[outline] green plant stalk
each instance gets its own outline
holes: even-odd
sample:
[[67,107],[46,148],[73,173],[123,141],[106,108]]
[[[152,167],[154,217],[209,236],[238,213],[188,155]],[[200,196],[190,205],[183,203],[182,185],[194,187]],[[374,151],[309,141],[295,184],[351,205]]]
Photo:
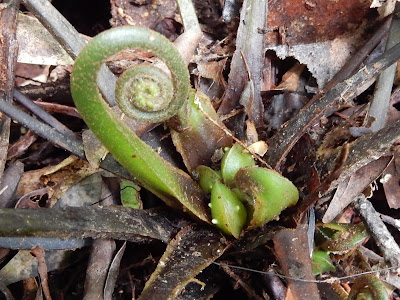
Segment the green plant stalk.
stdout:
[[239,170],[239,169],[252,166],[255,166],[255,162],[253,158],[251,153],[245,152],[243,147],[236,142],[232,147],[227,150],[224,155],[221,162],[221,173],[224,181],[226,185],[230,187],[234,186],[234,177]]
[[285,209],[296,204],[299,197],[298,191],[291,181],[274,171],[269,169],[257,167],[246,167],[238,170],[234,178],[235,182],[235,186],[239,189],[244,198],[247,208],[249,224],[248,229],[250,229],[261,226],[271,220]]
[[[172,44],[164,37],[159,34],[148,29],[136,27],[128,27],[124,26],[105,31],[94,38],[82,51],[77,58],[71,76],[71,92],[77,108],[87,125],[121,165],[125,167],[136,179],[141,185],[155,194],[171,206],[180,206],[179,202],[193,214],[202,220],[209,222],[210,218],[205,203],[204,195],[196,183],[185,173],[179,169],[174,167],[161,158],[153,149],[142,141],[121,121],[120,117],[115,115],[103,99],[96,82],[97,74],[106,59],[120,51],[133,48],[150,52],[162,60],[170,70],[177,102],[167,105],[178,110],[186,99],[189,85],[189,77],[187,69],[179,54]],[[167,117],[172,116],[172,108],[168,114],[162,113]]]
[[355,224],[345,224],[328,223],[324,224],[317,224],[317,232],[321,232],[324,236],[324,240],[318,247],[326,251],[334,253],[338,253],[342,254],[353,250],[362,244],[369,236],[369,235],[363,223]]
[[207,166],[201,165],[196,168],[195,173],[198,178],[198,182],[202,190],[206,192],[207,193],[211,193],[213,185],[217,182],[222,182],[222,178],[220,172],[221,171],[216,171]]
[[[388,300],[389,296],[387,292],[384,284],[374,275],[369,274],[360,277],[356,280],[352,287],[349,295],[347,300],[365,299]],[[360,297],[362,293],[365,298]]]
[[230,190],[227,186],[220,182],[216,181],[213,186],[211,192],[211,200],[210,205],[212,216],[212,223],[220,229],[224,233],[229,235],[233,235],[235,238],[239,238],[240,234],[246,223],[247,219],[247,215],[246,210],[243,204],[237,197],[235,193]]

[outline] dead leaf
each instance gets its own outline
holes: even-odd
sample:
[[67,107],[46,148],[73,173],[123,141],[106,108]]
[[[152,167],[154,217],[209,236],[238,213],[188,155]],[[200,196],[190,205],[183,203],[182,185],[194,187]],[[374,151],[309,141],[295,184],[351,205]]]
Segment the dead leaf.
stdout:
[[15,159],[24,154],[27,149],[37,140],[37,136],[38,135],[34,134],[30,129],[25,135],[21,136],[19,140],[10,146],[7,153],[7,160]]
[[[103,297],[104,293],[104,288],[109,268],[116,248],[115,241],[110,239],[96,239],[93,243],[89,259],[88,266],[86,270],[86,275],[84,289],[84,299],[99,299],[97,300],[106,299],[112,299]],[[112,288],[111,293],[114,292]]]
[[248,146],[247,149],[252,153],[254,153],[262,157],[263,156],[264,156],[268,149],[268,144],[264,141],[258,141]]
[[255,143],[259,140],[258,137],[258,133],[254,123],[249,120],[246,120],[246,138],[248,143]]
[[38,247],[35,247],[31,252],[32,255],[37,259],[39,275],[41,280],[40,281],[43,293],[46,300],[50,300],[52,299],[48,283],[48,276],[47,271],[48,273],[47,265],[45,259],[45,254],[44,250]]
[[212,79],[219,85],[225,88],[226,84],[226,83],[222,73],[225,67],[227,60],[227,58],[216,61],[217,60],[209,61],[199,61],[197,65],[197,69],[201,77]]
[[244,108],[244,110],[249,120],[253,123],[254,123],[253,112],[253,108],[255,96],[254,84],[252,80],[251,79],[244,83],[244,88],[240,96],[239,102]]
[[70,187],[79,182],[88,176],[99,171],[99,169],[92,168],[87,161],[82,160],[74,156],[70,156],[59,164],[55,166],[51,166],[36,170],[25,172],[21,179],[16,192],[16,197],[19,198],[33,191],[47,187],[50,199],[49,206],[53,206],[56,202]]
[[292,292],[290,287],[288,287],[287,290],[285,297],[285,300],[296,300],[298,299],[294,298],[294,296]]
[[283,94],[274,95],[270,98],[263,114],[264,122],[273,129],[276,130],[280,129],[282,125],[298,112],[303,106],[307,103],[308,99],[305,95],[298,93],[281,93]]
[[52,166],[48,166],[41,169],[40,169],[29,171],[24,172],[18,185],[15,196],[18,199],[27,194],[33,191],[43,188],[47,187],[46,186],[40,179],[40,178],[44,173],[52,168]]
[[383,185],[386,198],[388,204],[390,208],[396,209],[400,208],[400,169],[400,153],[398,148],[394,153],[394,159],[389,165],[382,176],[380,181]]
[[102,144],[94,135],[91,130],[84,130],[82,134],[82,140],[86,158],[91,166],[91,167],[95,168],[99,168],[101,162],[104,160],[105,156],[109,153],[108,151]]
[[275,86],[274,90],[280,90],[288,92],[296,92],[299,86],[299,78],[305,67],[305,65],[304,64],[296,63],[292,68],[283,75],[281,83],[276,87]]
[[16,36],[19,44],[18,62],[41,65],[73,65],[73,60],[53,37],[45,27],[35,18],[19,12],[18,19],[18,23]]
[[37,209],[41,207],[47,207],[48,205],[49,193],[49,188],[45,188],[39,189],[31,192],[27,194],[20,198],[16,204],[16,208],[25,209]]
[[104,288],[104,299],[112,299],[112,295],[115,288],[115,284],[117,280],[120,270],[120,264],[124,253],[126,248],[126,240],[124,243],[118,251],[112,261],[107,274],[107,277]]
[[172,0],[161,0],[147,1],[141,5],[135,5],[132,1],[118,0],[111,0],[111,12],[112,18],[109,23],[114,27],[124,25],[129,25],[146,27],[153,28],[160,22],[167,18],[174,19],[177,7],[176,2]]
[[[395,89],[393,92],[390,100],[390,104],[388,108],[387,119],[386,123],[389,124],[399,119],[400,119],[400,88]],[[400,64],[397,64],[397,69],[398,67],[397,74],[397,82],[397,86],[400,82]]]
[[162,299],[174,299],[179,294],[186,284],[190,282],[198,273],[209,265],[216,259],[223,254],[227,246],[227,242],[215,228],[198,226],[187,226],[181,230],[169,244],[165,252],[161,258],[156,269],[146,283],[145,287],[139,299],[144,300],[156,299],[163,295]]
[[[241,12],[239,25],[236,42],[236,49],[232,58],[231,69],[229,75],[228,86],[222,99],[221,104],[218,110],[219,114],[224,115],[228,114],[236,107],[243,92],[247,85],[253,92],[249,93],[251,100],[248,108],[251,108],[251,113],[247,112],[250,120],[254,122],[257,127],[261,126],[263,122],[262,115],[263,108],[260,94],[262,78],[262,72],[264,57],[263,58],[264,48],[264,36],[261,34],[257,34],[259,28],[264,28],[268,1],[264,0],[245,0],[243,4],[244,9]],[[251,82],[250,86],[247,84]]]
[[182,127],[175,130],[171,129],[171,136],[177,151],[181,154],[186,167],[191,173],[198,165],[211,165],[211,159],[216,150],[220,148],[231,146],[232,142],[232,138],[226,134],[227,129],[219,118],[214,109],[209,98],[200,92],[195,92],[197,93],[190,98],[188,108],[186,115],[182,117]]
[[0,191],[0,207],[13,207],[15,203],[16,198],[15,196],[16,190],[18,186],[22,176],[24,172],[24,164],[18,160],[10,164],[4,172],[1,180]]
[[[38,275],[38,269],[37,260],[32,256],[28,250],[20,250],[0,271],[0,280],[4,285],[8,285],[28,278],[35,277]],[[72,251],[51,251],[46,253],[46,263],[48,272],[58,269],[62,266],[68,265],[67,261],[71,258]]]
[[352,1],[342,0],[333,1],[329,0],[314,1],[290,0],[273,1],[273,5],[269,5],[266,40],[267,49],[274,50],[279,58],[295,57],[300,63],[306,64],[308,69],[316,79],[320,89],[344,66],[351,54],[363,44],[371,33],[372,26],[378,23],[377,16],[371,13],[370,1],[356,0]]
[[74,206],[83,206],[92,205],[101,201],[102,186],[102,177],[99,171],[95,173],[90,175],[89,175],[81,180],[77,182],[72,184],[67,190],[57,201],[57,203],[53,206],[57,207]]
[[381,19],[393,13],[396,3],[399,0],[391,0],[385,1],[373,0],[370,6],[372,8],[378,8],[377,10]]
[[381,158],[372,162],[358,170],[358,171],[345,181],[340,184],[339,185],[333,198],[322,220],[325,223],[329,223],[349,205],[353,201],[355,197],[362,193],[368,186],[372,182],[381,175],[388,165],[392,158],[390,157],[381,157]]
[[286,0],[282,1],[273,1],[273,5],[269,4],[268,19],[268,28],[273,29],[266,34],[266,45],[275,45],[284,42],[291,46],[301,44],[307,44],[329,40],[332,40],[348,31],[354,34],[354,28],[360,27],[363,20],[368,20],[370,24],[375,21],[368,13],[370,13],[370,1],[358,0],[353,1],[343,0],[338,0],[334,1],[328,0],[309,1],[297,0]]

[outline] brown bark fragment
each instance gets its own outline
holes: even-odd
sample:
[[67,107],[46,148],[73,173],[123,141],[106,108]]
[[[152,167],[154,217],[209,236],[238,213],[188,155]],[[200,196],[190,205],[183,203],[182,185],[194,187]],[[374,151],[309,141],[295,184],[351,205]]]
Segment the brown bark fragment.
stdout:
[[316,283],[308,282],[304,282],[304,280],[315,280],[312,272],[311,261],[308,249],[307,228],[300,224],[296,230],[287,229],[279,231],[273,238],[276,256],[285,275],[294,279],[288,279],[288,287],[293,295],[293,299],[320,300],[319,293]]
[[[14,75],[18,49],[16,37],[17,18],[19,7],[19,0],[10,0],[8,1],[3,1],[3,6],[0,10],[0,97],[9,102],[12,102],[12,90],[14,86]],[[0,116],[0,178],[1,178],[4,170],[9,142],[10,118],[2,113]]]

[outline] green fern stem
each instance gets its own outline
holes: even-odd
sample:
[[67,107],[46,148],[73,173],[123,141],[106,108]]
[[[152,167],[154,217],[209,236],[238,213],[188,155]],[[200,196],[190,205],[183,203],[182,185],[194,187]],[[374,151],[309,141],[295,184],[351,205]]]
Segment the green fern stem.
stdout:
[[[154,193],[168,204],[176,207],[182,205],[193,214],[199,218],[208,222],[210,218],[206,207],[203,194],[197,184],[184,172],[174,167],[161,158],[152,148],[147,145],[121,121],[120,116],[115,115],[110,107],[104,100],[97,86],[97,75],[103,63],[111,56],[121,51],[129,49],[136,49],[150,52],[164,62],[170,71],[171,83],[167,84],[167,100],[159,100],[164,93],[162,82],[170,77],[151,66],[139,66],[139,71],[129,71],[121,76],[117,83],[116,97],[122,111],[126,114],[145,121],[156,122],[164,121],[176,114],[186,100],[189,86],[189,76],[187,68],[180,55],[171,42],[160,34],[145,28],[125,26],[105,31],[89,42],[76,59],[71,77],[71,92],[76,106],[88,126],[118,162],[128,170],[142,186]],[[121,88],[127,89],[128,93],[121,92]],[[144,70],[149,72],[140,75]]]

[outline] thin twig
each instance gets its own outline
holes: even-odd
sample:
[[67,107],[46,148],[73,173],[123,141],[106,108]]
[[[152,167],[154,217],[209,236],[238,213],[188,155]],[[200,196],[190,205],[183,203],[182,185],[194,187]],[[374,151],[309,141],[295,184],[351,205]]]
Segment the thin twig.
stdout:
[[38,100],[34,100],[33,102],[44,110],[48,112],[60,113],[61,114],[74,117],[77,118],[82,119],[82,118],[79,113],[75,107],[65,105],[57,103],[40,101]]
[[[390,102],[390,96],[392,91],[393,83],[395,77],[397,62],[395,63],[382,72],[379,76],[376,82],[374,94],[371,104],[369,108],[369,116],[375,119],[371,126],[371,130],[375,132],[381,129],[385,126],[387,118],[387,113],[389,108]],[[386,50],[392,47],[396,44],[400,42],[399,29],[400,31],[400,19],[395,15],[394,15],[390,29],[389,36],[387,40]],[[400,4],[397,4],[397,9],[400,8]]]
[[[371,134],[364,135],[353,142],[349,144],[349,155],[344,165],[341,169],[340,177],[330,186],[329,191],[333,190],[338,184],[353,174],[362,167],[384,155],[388,154],[393,144],[400,139],[400,119],[390,126],[385,127],[379,131]],[[333,170],[335,162],[341,151],[341,147],[337,147],[329,156],[322,158],[316,162],[316,168],[319,170]]]
[[180,13],[184,27],[184,33],[179,36],[174,42],[174,44],[180,53],[187,65],[189,64],[192,57],[203,35],[193,4],[191,0],[176,0],[180,11]]
[[[61,209],[43,209],[39,210],[7,209],[0,209],[0,236],[29,237],[34,236],[38,237],[77,238],[89,237],[96,238],[108,238],[126,240],[137,241],[138,235],[149,236],[162,241],[168,243],[180,227],[182,219],[173,215],[167,215],[163,212],[158,213],[154,211],[138,210],[120,206],[110,207],[103,207],[92,206],[88,207],[68,207]],[[330,282],[338,280],[346,280],[369,274],[375,274],[396,269],[400,266],[389,267],[342,277],[334,277],[324,280],[312,280],[291,276],[287,276],[239,266],[212,261],[210,262],[218,266],[227,266],[233,269],[243,270],[268,276],[277,276],[284,279],[290,279],[296,281],[316,283]],[[207,261],[210,259],[202,258]],[[185,253],[181,248],[179,250]],[[42,222],[46,220],[49,222]]]
[[180,227],[177,222],[182,222],[182,218],[167,212],[159,212],[152,210],[148,211],[119,206],[109,206],[105,207],[93,206],[88,207],[72,207],[41,209],[33,210],[6,208],[0,209],[0,236],[5,237],[31,237],[54,238],[107,238],[137,241],[144,237],[152,238],[167,242],[176,234]]
[[384,268],[377,270],[362,272],[355,274],[346,276],[338,277],[330,277],[329,279],[321,280],[310,280],[296,277],[283,275],[275,273],[272,273],[244,267],[227,264],[215,262],[212,263],[221,267],[225,265],[233,269],[243,270],[268,276],[276,276],[283,279],[288,279],[301,282],[308,283],[331,283],[337,281],[347,280],[370,274],[377,274],[397,269],[399,266],[390,267]]
[[252,122],[258,127],[262,126],[263,120],[262,116],[263,108],[261,101],[261,88],[262,70],[264,55],[264,46],[265,38],[263,34],[259,33],[259,29],[264,27],[268,12],[268,1],[264,0],[245,0],[243,3],[236,43],[236,49],[233,55],[231,66],[231,70],[229,74],[228,86],[222,99],[221,104],[218,110],[219,114],[223,115],[228,113],[238,105],[242,93],[245,89],[246,85],[249,81],[247,76],[245,66],[242,57],[242,52],[246,59],[250,73],[251,80],[254,86],[254,97],[248,107],[248,111],[251,111]]
[[32,248],[31,254],[36,257],[38,266],[38,273],[39,273],[42,290],[45,300],[52,300],[52,298],[50,292],[48,281],[48,271],[45,259],[45,252],[42,248],[37,247],[33,249]]
[[296,213],[294,219],[298,220],[302,214],[314,204],[318,200],[320,196],[326,193],[330,188],[332,183],[339,178],[343,167],[347,159],[349,152],[349,146],[350,145],[346,144],[342,147],[339,155],[335,161],[335,165],[332,172],[329,174],[319,186],[305,197],[302,200],[296,208]]
[[43,123],[29,115],[10,103],[6,102],[5,100],[0,98],[0,110],[12,118],[33,131],[44,138],[56,144],[76,155],[82,158],[86,158],[85,157],[83,149],[83,145],[77,138],[73,139],[66,136],[55,129]]
[[[56,10],[48,0],[23,0],[23,4],[30,10],[47,29],[73,59],[78,55],[82,48],[86,45],[86,41],[64,17],[60,13],[57,9]],[[111,105],[115,105],[115,86],[116,78],[106,66],[103,66],[100,71],[98,77],[98,85],[105,98]]]
[[18,90],[14,88],[13,92],[14,98],[23,105],[30,110],[37,116],[49,125],[51,126],[59,132],[70,138],[75,139],[77,137],[75,133],[60,122],[54,117],[48,113],[40,107],[34,103],[26,96]]
[[185,31],[189,31],[193,33],[202,33],[195,10],[193,4],[191,0],[176,0],[177,3],[180,11],[180,13],[184,27]]
[[391,266],[399,266],[400,258],[400,248],[394,239],[381,219],[379,214],[374,208],[371,203],[366,198],[362,193],[353,201],[353,205],[357,211],[358,211],[372,235],[381,251],[385,260],[389,262]]
[[6,300],[13,300],[15,299],[10,291],[5,284],[1,283],[0,284],[0,290],[3,294],[5,296]]
[[391,225],[396,228],[396,229],[400,231],[400,220],[394,218],[386,215],[380,214],[380,216],[383,222],[384,222]]
[[350,59],[351,65],[346,65],[324,88],[320,93],[313,97],[299,113],[285,124],[267,143],[271,146],[268,152],[268,161],[275,169],[279,169],[285,158],[297,141],[301,138],[308,128],[317,122],[322,116],[330,114],[339,109],[340,105],[348,102],[371,85],[376,76],[386,68],[394,63],[400,56],[400,45],[396,45],[396,48],[391,49],[377,58],[372,62],[358,71],[358,72],[343,82],[340,81],[350,76],[355,66],[359,63],[361,58],[369,52],[375,46],[379,43],[382,34],[386,32],[390,23],[388,19],[374,36],[354,57]]
[[324,94],[336,85],[344,80],[354,74],[363,62],[374,49],[378,46],[382,39],[389,31],[392,19],[392,16],[388,16],[382,24],[368,41],[353,55],[333,78],[327,83],[319,94]]
[[[85,156],[83,148],[83,143],[78,139],[72,139],[64,135],[48,125],[34,118],[28,114],[22,111],[13,105],[0,98],[0,110],[12,118],[33,131],[40,136],[84,159],[85,159]],[[100,162],[100,167],[117,175],[123,178],[132,179],[132,177],[111,155],[107,155],[105,159]]]
[[229,23],[233,20],[232,19],[239,16],[240,2],[239,0],[225,0],[224,6],[222,12],[222,17],[224,21],[224,22]]
[[225,272],[247,293],[249,299],[252,299],[261,300],[264,299],[257,295],[253,288],[241,278],[242,277],[236,274],[235,274],[227,264],[221,264],[220,266],[224,272]]

